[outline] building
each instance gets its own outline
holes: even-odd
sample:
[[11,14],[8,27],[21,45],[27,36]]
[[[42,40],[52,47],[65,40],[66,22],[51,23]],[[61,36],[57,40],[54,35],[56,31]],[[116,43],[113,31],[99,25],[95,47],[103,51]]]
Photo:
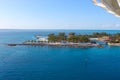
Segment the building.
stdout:
[[99,39],[97,38],[89,38],[91,42],[92,41],[97,41]]
[[37,38],[36,41],[44,42],[48,42],[48,36],[43,36],[37,35],[36,38]]
[[110,39],[110,37],[108,36],[105,36],[98,38],[98,40],[103,41],[109,41]]

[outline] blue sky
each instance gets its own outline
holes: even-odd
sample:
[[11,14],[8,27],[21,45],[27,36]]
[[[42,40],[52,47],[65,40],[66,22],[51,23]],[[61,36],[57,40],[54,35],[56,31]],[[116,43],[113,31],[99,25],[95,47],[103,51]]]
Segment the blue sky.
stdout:
[[120,18],[115,17],[114,15],[110,14],[103,9],[99,7],[94,5],[92,2],[92,0],[0,0],[0,29],[118,29],[116,30],[120,29]]

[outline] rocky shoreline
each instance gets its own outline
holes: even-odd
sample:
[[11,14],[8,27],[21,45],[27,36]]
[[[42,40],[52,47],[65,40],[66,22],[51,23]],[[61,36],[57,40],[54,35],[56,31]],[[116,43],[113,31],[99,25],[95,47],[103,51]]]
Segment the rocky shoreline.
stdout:
[[31,46],[57,46],[60,47],[58,46],[71,47],[84,47],[82,48],[89,47],[97,47],[102,48],[103,46],[99,44],[89,43],[37,43],[33,42],[35,43],[27,43],[15,44],[13,43],[9,44],[6,45],[10,46],[28,46],[26,45]]

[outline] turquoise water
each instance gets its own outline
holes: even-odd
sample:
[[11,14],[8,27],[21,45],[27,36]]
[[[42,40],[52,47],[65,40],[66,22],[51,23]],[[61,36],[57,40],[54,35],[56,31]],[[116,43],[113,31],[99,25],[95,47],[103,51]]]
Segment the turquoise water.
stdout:
[[120,31],[108,30],[102,31],[104,30],[0,30],[0,80],[120,80],[120,47],[113,47],[107,46],[104,48],[79,48],[59,47],[51,47],[43,46],[45,47],[36,46],[38,47],[32,46],[21,46],[9,47],[3,44],[8,43],[13,43],[11,42],[19,43],[25,40],[32,39],[33,39],[36,34],[46,35],[50,33],[66,32],[66,33],[70,32],[74,32],[84,34],[90,34],[94,32],[105,32],[113,34],[113,33],[120,32]]

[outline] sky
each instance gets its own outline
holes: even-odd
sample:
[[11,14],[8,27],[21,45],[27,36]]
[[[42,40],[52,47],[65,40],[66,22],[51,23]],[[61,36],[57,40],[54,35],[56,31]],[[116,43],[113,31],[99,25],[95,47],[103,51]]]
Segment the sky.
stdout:
[[97,6],[92,3],[92,0],[0,0],[0,29],[98,29],[105,30],[103,29],[113,30],[120,30],[120,18],[116,17],[113,15],[107,12],[103,9]]

